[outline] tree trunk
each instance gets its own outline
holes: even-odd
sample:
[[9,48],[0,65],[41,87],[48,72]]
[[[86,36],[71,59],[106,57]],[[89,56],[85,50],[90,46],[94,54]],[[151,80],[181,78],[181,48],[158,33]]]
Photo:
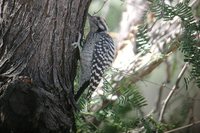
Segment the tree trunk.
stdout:
[[70,45],[77,40],[79,32],[83,33],[83,29],[86,18],[87,11],[91,0],[0,0],[0,81],[0,133],[32,132],[41,133],[45,132],[66,133],[71,131],[75,131],[72,103],[71,97],[72,97],[71,91],[76,73],[76,69],[78,56],[78,50],[75,49]]

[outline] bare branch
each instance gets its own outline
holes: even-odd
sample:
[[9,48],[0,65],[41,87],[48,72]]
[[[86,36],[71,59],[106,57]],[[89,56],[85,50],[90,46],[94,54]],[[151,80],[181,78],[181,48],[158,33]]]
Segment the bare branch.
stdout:
[[177,131],[182,130],[186,128],[188,128],[198,124],[200,124],[200,121],[197,121],[195,122],[184,126],[174,129],[164,132],[165,133],[172,133]]
[[170,99],[173,95],[177,88],[178,90],[179,86],[179,83],[185,72],[187,68],[188,63],[185,63],[185,64],[182,69],[178,76],[175,84],[169,93],[167,97],[164,101],[161,111],[159,118],[159,121],[162,121],[163,120],[163,116],[165,112],[167,105]]

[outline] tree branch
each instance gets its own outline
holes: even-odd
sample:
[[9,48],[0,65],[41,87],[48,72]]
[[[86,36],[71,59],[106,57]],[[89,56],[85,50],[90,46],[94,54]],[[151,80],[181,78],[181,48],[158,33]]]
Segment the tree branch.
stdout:
[[170,99],[173,95],[177,88],[178,90],[179,86],[179,83],[185,72],[187,68],[188,63],[185,63],[185,64],[182,69],[178,76],[175,84],[169,93],[167,97],[164,101],[163,105],[161,109],[161,112],[159,117],[159,121],[162,121],[163,120],[163,116],[165,112],[167,105]]
[[186,128],[188,128],[195,125],[200,124],[200,121],[197,121],[195,122],[184,126],[174,129],[164,132],[165,133],[170,133],[174,132],[185,129]]

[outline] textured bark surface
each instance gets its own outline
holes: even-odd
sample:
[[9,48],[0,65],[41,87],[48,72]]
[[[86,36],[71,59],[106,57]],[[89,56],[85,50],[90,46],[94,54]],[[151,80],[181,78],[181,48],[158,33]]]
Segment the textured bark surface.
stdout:
[[66,133],[76,129],[74,129],[73,109],[70,100],[70,93],[76,73],[76,68],[78,55],[78,51],[74,49],[70,44],[76,41],[79,32],[83,31],[84,24],[88,8],[91,0],[0,0],[0,81],[0,132],[6,133],[7,132],[36,132],[40,133],[47,132]]

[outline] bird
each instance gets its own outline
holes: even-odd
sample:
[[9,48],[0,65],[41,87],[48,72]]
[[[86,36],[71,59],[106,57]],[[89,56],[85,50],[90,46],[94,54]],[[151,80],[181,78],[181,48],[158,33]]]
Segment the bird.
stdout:
[[90,30],[86,37],[86,39],[81,48],[80,43],[81,35],[79,32],[79,38],[78,45],[80,56],[80,71],[79,88],[77,92],[74,97],[75,101],[77,101],[88,86],[88,91],[87,98],[89,99],[98,86],[105,72],[111,65],[114,60],[116,51],[116,47],[114,42],[112,38],[108,33],[108,29],[107,25],[105,21],[102,17],[98,16],[93,16],[89,14],[88,13],[88,17],[90,28]]

